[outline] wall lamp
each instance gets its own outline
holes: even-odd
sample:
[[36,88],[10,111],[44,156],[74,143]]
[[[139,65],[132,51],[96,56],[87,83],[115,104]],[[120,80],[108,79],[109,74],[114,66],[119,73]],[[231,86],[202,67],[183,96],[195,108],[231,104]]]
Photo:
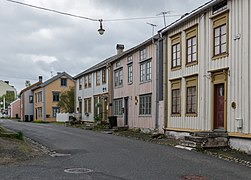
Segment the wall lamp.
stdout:
[[105,30],[104,28],[103,30],[102,21],[104,20],[100,19],[99,20],[100,24],[100,28],[98,30],[99,34],[102,35],[104,34]]

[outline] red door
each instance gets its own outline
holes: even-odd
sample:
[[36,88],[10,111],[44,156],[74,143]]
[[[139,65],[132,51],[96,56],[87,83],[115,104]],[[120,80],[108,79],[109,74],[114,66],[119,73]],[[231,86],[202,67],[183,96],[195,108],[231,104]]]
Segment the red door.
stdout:
[[224,129],[224,91],[224,84],[218,84],[214,85],[214,129]]

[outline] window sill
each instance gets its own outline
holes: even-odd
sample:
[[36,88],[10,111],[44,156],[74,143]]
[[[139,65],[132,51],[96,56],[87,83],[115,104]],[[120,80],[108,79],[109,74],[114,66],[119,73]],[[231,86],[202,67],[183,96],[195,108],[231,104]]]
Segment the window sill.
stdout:
[[137,116],[142,118],[145,117],[152,117],[151,113],[150,115],[145,114],[147,115],[141,115]]
[[133,82],[129,82],[131,83],[128,83],[128,85],[133,85]]
[[123,87],[123,85],[119,86],[114,87],[114,89],[118,89]]
[[171,117],[181,117],[181,114],[171,114]]
[[189,117],[197,117],[197,113],[188,113],[184,116]]
[[193,61],[195,62],[188,63],[187,62],[186,67],[190,67],[193,66],[198,65],[198,61]]
[[140,85],[143,84],[148,83],[153,81],[151,80],[146,80],[148,81],[143,81],[139,83]]
[[221,58],[228,57],[229,54],[227,53],[221,53],[223,54],[216,55],[212,57],[212,60],[216,60]]
[[172,71],[176,71],[182,69],[182,67],[180,66],[176,67],[172,67],[171,70]]

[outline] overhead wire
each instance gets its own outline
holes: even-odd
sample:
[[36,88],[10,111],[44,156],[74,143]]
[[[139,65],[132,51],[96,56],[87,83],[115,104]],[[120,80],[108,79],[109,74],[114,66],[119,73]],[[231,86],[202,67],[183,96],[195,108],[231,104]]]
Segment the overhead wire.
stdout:
[[[154,16],[138,17],[126,18],[104,19],[100,19],[102,18],[97,19],[89,17],[78,15],[73,14],[65,12],[52,9],[43,7],[30,4],[21,2],[20,1],[10,0],[6,0],[6,1],[29,7],[42,10],[51,12],[56,13],[63,15],[69,16],[82,19],[93,21],[100,21],[100,20],[108,22],[123,21],[141,20],[150,19],[163,18],[160,16]],[[165,17],[175,17],[180,16],[182,15],[168,15]]]

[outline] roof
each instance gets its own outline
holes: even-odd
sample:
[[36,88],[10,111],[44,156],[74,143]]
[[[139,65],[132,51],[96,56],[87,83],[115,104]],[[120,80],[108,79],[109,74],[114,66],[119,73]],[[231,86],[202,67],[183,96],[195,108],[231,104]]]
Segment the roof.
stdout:
[[40,85],[42,82],[37,82],[33,84],[32,85],[25,88],[26,89],[21,90],[20,95],[26,91],[27,91],[35,87],[36,86]]
[[207,2],[201,6],[200,6],[197,8],[193,10],[189,13],[184,14],[183,16],[170,24],[164,28],[158,31],[158,32],[162,33],[162,34],[167,32],[167,31],[180,24],[197,15],[201,13],[212,6],[218,3],[220,3],[218,2],[222,0],[211,0]]
[[61,72],[63,73],[59,73],[55,76],[49,79],[43,83],[31,89],[32,91],[37,89],[41,87],[44,87],[56,80],[62,77],[63,76],[65,76],[70,79],[73,80],[72,76],[71,76],[65,72]]
[[106,67],[107,63],[111,62],[112,60],[117,59],[115,58],[119,55],[116,55],[112,56],[100,62],[86,70],[80,73],[73,78],[75,79],[79,79],[77,78],[84,76],[82,75],[88,74],[92,72],[102,68],[105,67]]
[[125,51],[120,54],[112,56],[102,61],[88,69],[75,76],[74,79],[77,79],[85,75],[95,71],[104,67],[106,67],[107,64],[110,63],[114,62],[118,60],[131,53],[132,53],[137,50],[143,46],[147,45],[148,44],[152,43],[153,39],[159,38],[158,37],[158,35],[156,35],[152,37],[136,46],[133,47]]

